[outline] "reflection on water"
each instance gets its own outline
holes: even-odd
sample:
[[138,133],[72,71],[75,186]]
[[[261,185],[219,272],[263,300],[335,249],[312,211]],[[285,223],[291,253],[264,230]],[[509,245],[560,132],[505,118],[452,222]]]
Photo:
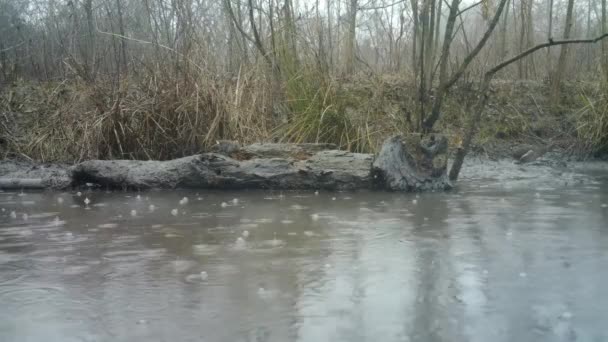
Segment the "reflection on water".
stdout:
[[85,193],[0,193],[0,341],[455,341],[608,341],[605,319],[608,315],[607,281],[608,247],[608,192],[607,184],[573,187],[506,190],[487,186],[481,181],[455,193],[414,195],[377,193],[205,192]]

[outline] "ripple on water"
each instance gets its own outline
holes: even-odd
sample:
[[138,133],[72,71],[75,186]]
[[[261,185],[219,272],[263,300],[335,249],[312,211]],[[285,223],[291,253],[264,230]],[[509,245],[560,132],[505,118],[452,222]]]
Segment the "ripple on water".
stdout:
[[238,215],[235,213],[227,212],[224,212],[214,215],[218,218],[234,218]]
[[11,227],[6,227],[0,228],[0,236],[17,237],[23,236],[22,232],[29,230],[28,228],[24,228],[23,226],[9,226]]
[[308,207],[296,204],[293,205],[289,207],[291,208],[289,209],[294,210],[304,210],[308,209]]
[[238,226],[239,229],[254,229],[259,227],[259,224],[255,223],[243,223]]
[[132,250],[122,250],[112,251],[104,253],[103,258],[110,261],[119,263],[122,262],[129,262],[145,260],[155,260],[160,258],[166,255],[166,249],[162,248],[158,248],[154,249]]
[[104,229],[109,229],[118,227],[118,224],[116,223],[106,223],[104,224],[100,224],[96,227]]
[[11,254],[0,251],[0,265],[6,264],[12,262],[14,262],[20,260],[20,259],[17,255],[13,254]]
[[46,218],[53,217],[53,218],[60,214],[59,212],[43,212],[41,213],[34,213],[29,215],[29,218],[32,219],[41,219]]
[[192,213],[191,217],[194,218],[200,218],[198,219],[208,218],[212,216],[210,213],[204,212],[198,212],[196,213]]
[[189,274],[184,277],[184,281],[188,283],[194,284],[195,283],[203,283],[207,281],[208,277],[207,273],[203,271],[199,273]]
[[63,289],[56,287],[26,287],[20,286],[17,288],[11,288],[0,291],[0,302],[5,304],[12,303],[18,304],[22,306],[31,305],[37,305],[44,302],[53,302],[56,296],[62,293]]
[[64,267],[63,272],[62,270],[63,275],[72,276],[81,275],[86,273],[90,271],[91,270],[91,266],[87,265],[72,265]]
[[284,247],[287,243],[283,240],[279,239],[273,239],[269,240],[265,240],[257,242],[252,245],[252,249],[257,250],[269,250],[276,249]]
[[58,232],[56,233],[52,233],[48,234],[48,240],[60,243],[61,244],[75,244],[83,242],[89,239],[88,238],[87,236],[79,235],[75,235],[74,233],[70,232]]
[[[4,274],[1,272],[0,273],[0,286],[7,286],[19,283],[21,281],[27,277],[27,274]],[[2,268],[0,265],[0,270],[2,272]]]
[[193,254],[198,255],[213,255],[217,253],[220,249],[219,245],[199,244],[198,244],[192,246],[193,252]]
[[172,269],[176,272],[181,273],[185,272],[197,266],[197,262],[190,260],[175,260],[170,262],[170,265]]
[[32,242],[24,241],[16,241],[14,242],[4,242],[0,243],[0,249],[23,248],[33,246],[33,244]]

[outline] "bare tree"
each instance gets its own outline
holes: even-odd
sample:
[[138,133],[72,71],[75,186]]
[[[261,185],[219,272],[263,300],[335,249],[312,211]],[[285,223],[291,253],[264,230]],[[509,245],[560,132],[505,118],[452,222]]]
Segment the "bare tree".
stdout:
[[[568,54],[568,44],[561,45],[559,58],[554,75],[552,82],[552,93],[554,102],[559,102],[559,97],[561,82],[564,74],[564,70],[566,66]],[[573,18],[574,0],[568,0],[566,19],[565,24],[563,38],[567,41],[570,37],[573,24]]]
[[352,74],[354,70],[354,66],[356,43],[356,28],[357,20],[358,4],[358,0],[349,0],[348,17],[348,34],[345,40],[345,72],[348,74]]

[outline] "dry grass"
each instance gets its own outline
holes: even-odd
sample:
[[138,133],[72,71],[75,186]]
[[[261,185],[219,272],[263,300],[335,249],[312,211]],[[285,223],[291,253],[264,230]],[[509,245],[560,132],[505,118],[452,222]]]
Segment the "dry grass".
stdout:
[[[348,79],[334,79],[304,67],[294,72],[283,81],[282,88],[286,98],[287,122],[282,121],[273,108],[273,88],[264,69],[254,66],[233,77],[200,75],[176,78],[158,77],[156,72],[123,79],[120,83],[100,78],[93,84],[76,79],[59,83],[44,83],[22,82],[12,85],[0,94],[0,150],[4,157],[20,157],[43,161],[75,162],[90,159],[169,159],[204,152],[219,139],[237,140],[244,143],[275,141],[288,142],[329,142],[351,151],[376,152],[384,138],[395,133],[416,133],[412,128],[416,118],[416,93],[411,81],[396,77],[361,76]],[[556,136],[571,126],[580,144],[588,151],[606,148],[608,132],[608,102],[604,96],[594,101],[586,97],[586,106],[576,114],[575,121],[568,116],[559,117],[546,111],[542,84],[537,91],[525,90],[525,97],[513,93],[513,89],[521,89],[521,85],[501,85],[494,93],[477,140],[480,145],[507,139],[516,140],[538,135],[541,130],[549,131],[548,135]],[[457,146],[462,138],[462,129],[472,95],[471,91],[463,88],[454,92],[446,101],[438,129],[448,135],[451,146]]]
[[589,95],[585,92],[580,93],[585,105],[576,113],[576,132],[578,139],[579,152],[587,156],[599,153],[604,153],[608,151],[608,86],[604,85],[596,96]]
[[16,84],[1,95],[0,104],[6,124],[1,129],[6,145],[5,151],[41,161],[77,161],[96,158],[107,159],[168,159],[201,152],[218,139],[238,139],[244,142],[263,140],[269,136],[272,125],[263,113],[267,105],[264,92],[259,91],[265,89],[264,80],[250,73],[241,75],[233,82],[218,82],[211,79],[189,79],[185,80],[159,79],[153,76],[136,80],[124,80],[118,85],[99,80],[93,85],[78,81],[39,85],[29,84]]

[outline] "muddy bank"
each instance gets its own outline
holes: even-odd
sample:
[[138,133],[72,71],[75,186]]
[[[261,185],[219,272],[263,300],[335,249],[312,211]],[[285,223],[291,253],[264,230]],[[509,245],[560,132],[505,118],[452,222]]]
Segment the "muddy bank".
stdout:
[[447,178],[447,140],[443,135],[425,138],[396,136],[386,140],[379,155],[356,153],[338,150],[331,144],[255,144],[243,147],[229,142],[221,142],[212,152],[166,161],[108,160],[90,160],[73,166],[51,165],[34,165],[7,161],[0,169],[0,187],[17,189],[21,188],[62,189],[70,187],[91,186],[126,189],[164,189],[187,188],[232,189],[315,189],[340,190],[373,189],[399,191],[447,190],[452,187]]

